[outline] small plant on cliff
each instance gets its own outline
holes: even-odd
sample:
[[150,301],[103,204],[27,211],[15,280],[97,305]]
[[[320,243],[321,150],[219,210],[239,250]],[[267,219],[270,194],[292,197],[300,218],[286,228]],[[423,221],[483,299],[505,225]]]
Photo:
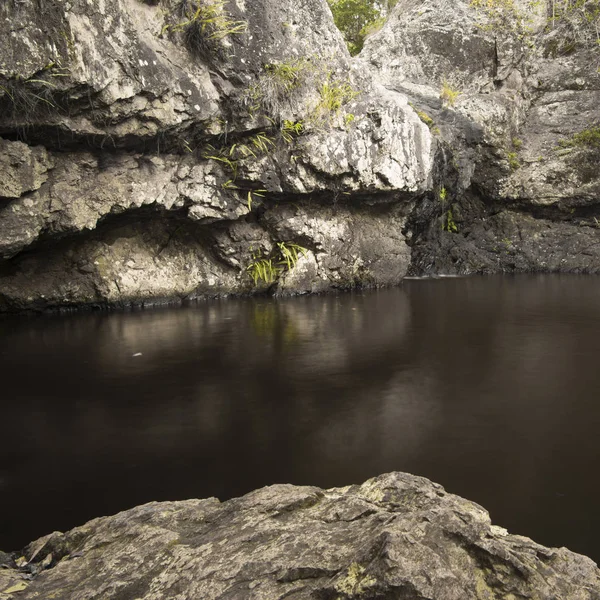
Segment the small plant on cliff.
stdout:
[[262,256],[258,253],[253,254],[253,260],[247,268],[248,272],[252,278],[255,286],[260,282],[267,284],[271,284],[275,282],[281,274],[295,267],[301,254],[307,255],[308,250],[300,245],[290,242],[278,242],[273,251],[269,256]]
[[298,260],[301,254],[307,255],[307,249],[297,244],[289,242],[288,243],[282,242],[278,242],[277,245],[280,255],[280,259],[279,264],[283,265],[289,270],[295,267]]
[[228,186],[232,184],[236,181],[240,161],[250,158],[257,159],[259,156],[269,154],[275,147],[275,140],[263,131],[255,134],[247,138],[243,141],[236,142],[226,147],[217,148],[209,144],[204,147],[203,158],[215,161],[226,167],[232,175],[232,179],[227,182]]
[[304,131],[304,125],[303,121],[298,121],[284,120],[282,124],[280,129],[281,135],[283,139],[286,143],[292,143],[295,137],[302,135]]
[[452,208],[450,208],[442,215],[442,230],[453,233],[458,233],[458,227],[454,219]]
[[507,152],[506,156],[511,170],[514,171],[518,170],[521,166],[518,156],[516,152]]
[[532,17],[528,12],[537,10],[541,4],[538,0],[530,0],[525,11],[519,8],[517,0],[471,0],[470,5],[485,17],[485,21],[479,24],[481,30],[514,34],[522,38],[531,31],[530,25],[532,21]]
[[600,50],[600,0],[549,0],[550,8],[549,12],[548,27],[553,29],[558,28],[562,29],[561,41],[548,49],[550,54],[568,54],[574,51],[579,47],[584,48],[596,48]]
[[261,281],[267,284],[271,284],[275,282],[279,276],[281,269],[274,263],[273,259],[267,258],[260,258],[251,263],[247,268],[247,270],[252,278],[255,286]]
[[183,20],[172,26],[167,26],[163,31],[170,28],[174,32],[183,32],[187,47],[193,52],[207,58],[211,58],[217,56],[223,58],[225,49],[223,43],[229,36],[243,33],[248,28],[245,21],[234,20],[225,8],[226,0],[180,0],[179,12]]
[[51,61],[42,69],[33,75],[27,78],[15,75],[4,80],[0,78],[0,112],[12,118],[19,118],[25,123],[29,123],[39,116],[46,116],[59,113],[64,111],[60,87],[60,78],[67,77],[70,73],[68,68],[62,66],[61,62],[58,58]]
[[559,146],[566,148],[571,147],[575,147],[595,149],[600,149],[600,125],[596,125],[581,131],[573,135],[570,139],[561,141]]
[[408,103],[413,109],[416,113],[420,120],[424,123],[431,129],[435,125],[434,121],[426,112],[422,111],[414,106],[412,103]]
[[352,87],[349,81],[345,81],[336,79],[332,79],[331,74],[328,74],[326,78],[319,87],[319,92],[320,98],[316,106],[311,120],[318,122],[326,121],[339,114],[343,106],[347,104],[357,97],[360,93]]
[[279,119],[283,113],[293,113],[296,107],[297,101],[309,84],[316,69],[315,65],[305,58],[296,58],[286,61],[266,64],[257,82],[249,87],[245,94],[244,100],[251,113],[262,110],[266,114]]
[[449,106],[454,106],[458,97],[461,93],[460,91],[453,88],[447,80],[443,80],[441,89],[440,93],[440,97],[445,104]]
[[431,132],[435,135],[440,135],[440,129],[436,125],[434,120],[425,112],[421,110],[413,104],[409,103],[411,107],[416,113],[419,118],[423,123],[427,125]]

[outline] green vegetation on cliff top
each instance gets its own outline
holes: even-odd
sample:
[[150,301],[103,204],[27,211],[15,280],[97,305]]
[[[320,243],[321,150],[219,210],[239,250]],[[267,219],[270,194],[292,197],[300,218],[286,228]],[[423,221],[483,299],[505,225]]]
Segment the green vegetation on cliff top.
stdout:
[[332,12],[335,24],[343,35],[351,55],[356,55],[362,50],[366,37],[381,28],[389,11],[396,5],[398,0],[327,0]]

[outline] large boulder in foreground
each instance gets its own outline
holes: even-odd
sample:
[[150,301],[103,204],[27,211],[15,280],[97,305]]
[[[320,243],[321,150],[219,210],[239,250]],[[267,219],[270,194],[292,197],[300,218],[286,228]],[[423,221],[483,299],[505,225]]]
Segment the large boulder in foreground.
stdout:
[[0,571],[0,598],[113,600],[305,599],[341,599],[362,598],[428,600],[562,599],[591,600],[600,598],[600,571],[590,559],[562,548],[552,550],[492,525],[488,514],[482,507],[447,492],[439,485],[417,476],[391,472],[355,486],[326,490],[288,485],[273,485],[223,503],[212,499],[147,504],[111,517],[98,518],[65,534],[54,533],[29,545],[24,553],[29,565]]

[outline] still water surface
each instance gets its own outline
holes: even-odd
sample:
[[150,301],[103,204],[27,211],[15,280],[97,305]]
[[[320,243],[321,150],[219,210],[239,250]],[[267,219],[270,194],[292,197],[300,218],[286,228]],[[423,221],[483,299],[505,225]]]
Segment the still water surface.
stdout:
[[547,545],[566,546],[600,560],[599,462],[600,446],[600,278],[569,276],[535,276],[406,281],[399,289],[275,301],[271,299],[214,301],[187,307],[125,313],[7,318],[0,320],[0,405],[2,440],[0,455],[0,549],[12,550],[52,530],[65,530],[87,520],[152,500],[215,496],[225,500],[266,484],[287,482],[327,487],[359,482],[386,471],[401,470],[429,477],[454,492],[486,506],[496,523]]

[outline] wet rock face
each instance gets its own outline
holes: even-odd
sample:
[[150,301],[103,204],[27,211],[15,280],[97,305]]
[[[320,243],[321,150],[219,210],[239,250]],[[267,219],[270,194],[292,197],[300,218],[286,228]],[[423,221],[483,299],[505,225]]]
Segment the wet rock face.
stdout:
[[152,503],[113,516],[96,519],[65,534],[54,533],[27,546],[20,568],[0,570],[1,585],[22,585],[21,598],[100,599],[143,599],[282,598],[408,598],[422,600],[456,600],[510,598],[594,600],[600,596],[600,572],[592,560],[564,549],[551,549],[492,525],[484,508],[446,492],[442,487],[425,479],[401,473],[389,473],[355,486],[327,490],[278,484],[223,503],[215,499]]
[[[431,187],[431,134],[400,95],[378,88],[366,73],[352,72],[346,49],[326,4],[320,0],[240,2],[217,2],[113,0],[98,3],[39,0],[44,5],[45,21],[40,21],[37,3],[6,2],[0,8],[0,30],[8,42],[0,51],[0,165],[4,174],[0,183],[0,307],[4,310],[87,304],[129,304],[271,290],[290,293],[399,282],[407,271],[410,258],[403,230],[411,199]],[[293,277],[280,268],[276,278],[254,282],[247,268],[263,259],[279,264],[278,243],[301,245],[304,268]],[[190,16],[211,6],[217,11],[220,27],[207,39]],[[391,208],[375,211],[358,201],[368,195],[379,196]],[[287,226],[271,215],[294,214]]]

